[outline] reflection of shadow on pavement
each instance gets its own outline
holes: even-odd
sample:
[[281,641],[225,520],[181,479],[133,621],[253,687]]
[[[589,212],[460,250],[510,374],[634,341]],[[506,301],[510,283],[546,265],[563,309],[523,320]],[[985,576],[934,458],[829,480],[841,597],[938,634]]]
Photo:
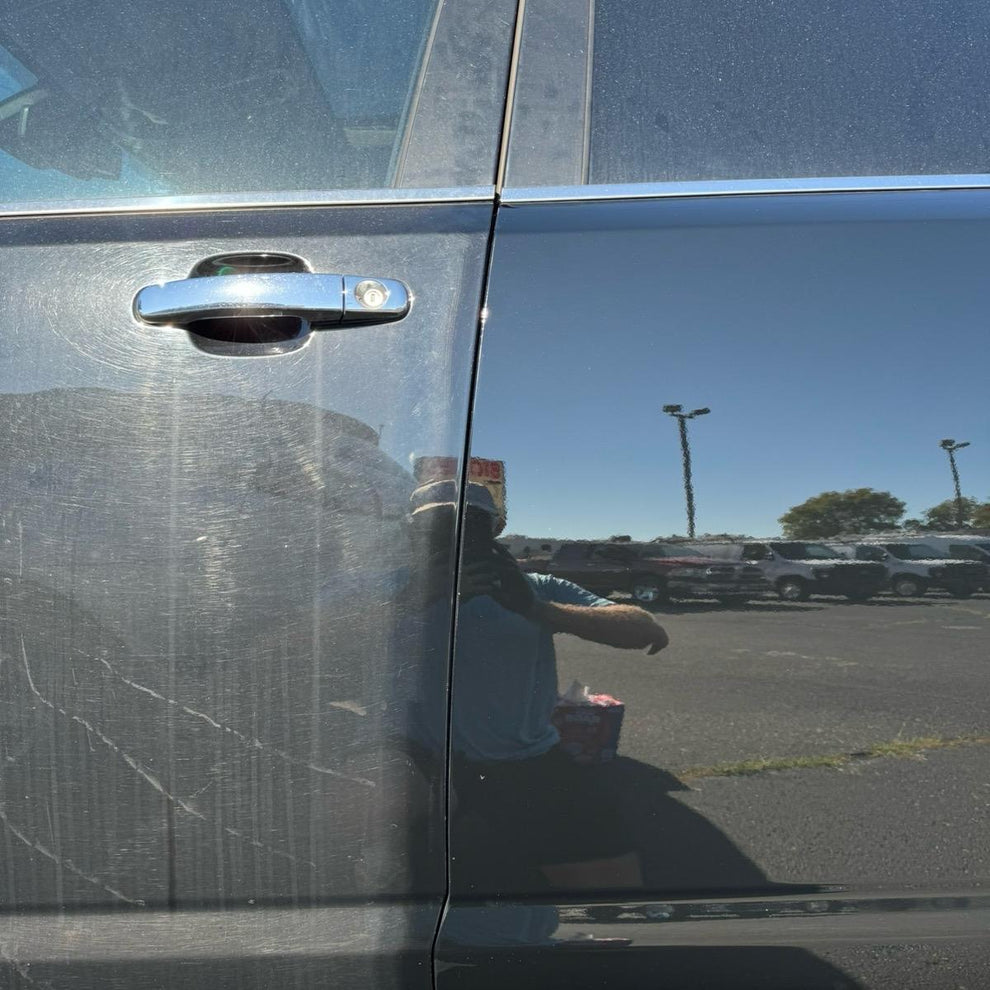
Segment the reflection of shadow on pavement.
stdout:
[[860,984],[830,963],[801,948],[788,946],[650,945],[649,928],[669,924],[664,920],[646,921],[639,907],[635,925],[623,925],[630,896],[636,903],[749,895],[769,898],[786,893],[791,897],[824,889],[816,885],[776,884],[723,833],[699,813],[681,804],[673,793],[690,789],[669,772],[622,756],[595,769],[610,774],[616,797],[642,858],[645,889],[632,891],[557,893],[559,906],[572,905],[587,919],[580,924],[585,937],[561,942],[477,947],[444,945],[437,973],[439,990],[501,990],[515,984],[543,988],[642,987],[651,990],[724,987],[775,990],[798,987],[813,990],[855,990]]
[[[616,803],[632,845],[640,854],[645,889],[637,889],[634,896],[661,899],[677,896],[695,897],[816,893],[833,888],[815,884],[775,883],[726,836],[701,814],[678,801],[673,793],[691,789],[670,772],[621,755],[605,764],[587,768],[589,773],[599,776],[604,790]],[[454,887],[459,896],[467,899],[543,897],[552,892],[533,864],[519,862],[515,851],[479,815],[455,814]],[[581,892],[613,900],[617,891]]]
[[726,835],[700,814],[681,803],[670,793],[690,789],[669,772],[626,757],[619,757],[610,764],[617,797],[641,857],[647,894],[695,893],[716,892],[723,893],[762,889],[768,886],[767,876],[731,842]]

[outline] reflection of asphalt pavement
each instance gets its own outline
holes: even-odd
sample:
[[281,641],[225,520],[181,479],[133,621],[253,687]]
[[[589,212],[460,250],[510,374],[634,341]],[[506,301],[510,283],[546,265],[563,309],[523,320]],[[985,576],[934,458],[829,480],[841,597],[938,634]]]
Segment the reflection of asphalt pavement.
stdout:
[[[742,858],[718,865],[716,885],[746,886],[754,881],[747,863],[773,880],[796,883],[934,883],[959,888],[990,878],[990,776],[990,715],[986,711],[990,689],[990,596],[962,601],[934,597],[904,602],[891,598],[864,605],[813,602],[802,605],[765,604],[737,611],[697,603],[657,617],[670,630],[671,647],[655,659],[559,637],[558,652],[562,683],[575,677],[628,703],[616,770],[633,805],[631,815],[674,826],[678,808],[698,813],[736,846]],[[658,847],[654,881],[669,881],[679,855]],[[695,886],[698,867],[712,856],[684,848],[689,871],[681,881]],[[934,741],[904,755],[845,759],[875,747],[904,753],[921,737]],[[789,768],[738,775],[748,761],[772,759]],[[802,757],[836,757],[834,767],[801,767]],[[693,845],[708,840],[693,827],[681,830]],[[964,736],[984,737],[982,743],[951,745]]]
[[690,790],[678,792],[675,797],[724,832],[747,858],[759,865],[773,880],[882,886],[905,882],[957,890],[990,884],[990,747],[976,747],[927,753],[923,759],[879,759],[836,769],[807,769],[693,781]]
[[[903,601],[885,597],[863,606],[821,600],[793,606],[770,602],[735,611],[699,603],[679,605],[657,616],[671,634],[671,647],[655,659],[558,637],[560,676],[565,687],[574,677],[627,703],[619,760],[612,767],[643,858],[647,888],[655,901],[666,891],[742,891],[771,883],[836,885],[849,891],[884,891],[886,896],[923,896],[923,892],[961,893],[990,886],[990,714],[987,709],[990,684],[990,596],[962,601],[936,597]],[[861,914],[847,932],[797,926],[786,938],[812,937],[808,950],[860,985],[918,989],[983,986],[990,950],[965,910],[921,917],[905,927],[905,915]],[[757,760],[774,760],[784,768],[737,774]],[[597,925],[595,934],[631,936],[627,925]],[[747,940],[755,934],[732,921],[723,934]],[[901,755],[863,757],[872,748]],[[829,766],[801,766],[823,756]],[[803,978],[792,985],[819,985]]]
[[942,597],[902,600],[884,596],[861,606],[823,598],[799,605],[767,601],[738,611],[700,602],[679,604],[656,615],[670,633],[671,646],[656,657],[589,644],[569,637],[557,637],[560,679],[564,688],[574,677],[627,703],[620,751],[624,755],[678,774],[686,768],[761,758],[785,758],[858,751],[899,738],[960,736],[970,733],[990,734],[988,638],[990,631],[990,597],[983,595],[962,601]]

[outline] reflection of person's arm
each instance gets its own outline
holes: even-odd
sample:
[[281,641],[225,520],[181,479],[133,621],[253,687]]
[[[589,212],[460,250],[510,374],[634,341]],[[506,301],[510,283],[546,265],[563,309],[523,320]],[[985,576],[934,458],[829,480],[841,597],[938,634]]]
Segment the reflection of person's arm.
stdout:
[[548,627],[554,632],[566,633],[588,640],[619,648],[634,649],[649,647],[651,654],[663,649],[669,641],[665,631],[646,611],[634,606],[617,604],[608,606],[586,606],[537,601],[528,617]]

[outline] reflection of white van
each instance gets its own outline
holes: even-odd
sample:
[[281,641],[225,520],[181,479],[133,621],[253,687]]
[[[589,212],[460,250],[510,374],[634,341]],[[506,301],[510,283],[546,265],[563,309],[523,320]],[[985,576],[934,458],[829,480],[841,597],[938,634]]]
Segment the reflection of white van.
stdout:
[[984,564],[975,561],[947,558],[945,551],[921,542],[901,542],[838,544],[836,549],[852,559],[882,562],[886,568],[890,589],[900,597],[923,596],[929,588],[942,588],[955,597],[968,597],[985,585],[990,578],[990,572]]
[[798,541],[770,541],[752,543],[692,544],[708,555],[716,558],[750,562],[757,565],[784,601],[805,601],[811,594],[840,595],[854,601],[864,601],[874,596],[887,582],[887,572],[883,564],[871,561],[850,560],[824,544]]

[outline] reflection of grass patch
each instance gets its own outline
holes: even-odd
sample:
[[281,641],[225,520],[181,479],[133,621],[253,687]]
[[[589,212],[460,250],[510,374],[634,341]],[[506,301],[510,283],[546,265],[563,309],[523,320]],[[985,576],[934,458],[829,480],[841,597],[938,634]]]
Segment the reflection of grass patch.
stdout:
[[686,768],[677,775],[683,781],[709,777],[742,776],[782,770],[821,768],[836,768],[858,761],[883,758],[918,758],[928,751],[990,744],[990,737],[973,734],[959,737],[918,737],[906,739],[900,738],[874,744],[862,750],[847,753],[771,758],[761,758]]

